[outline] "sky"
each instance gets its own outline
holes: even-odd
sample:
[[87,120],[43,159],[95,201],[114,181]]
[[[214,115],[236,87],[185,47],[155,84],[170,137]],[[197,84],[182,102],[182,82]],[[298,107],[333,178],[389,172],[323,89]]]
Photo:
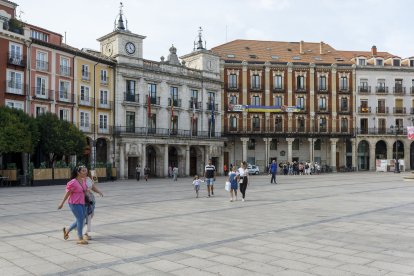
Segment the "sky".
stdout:
[[[414,7],[414,1],[406,0],[257,0],[122,0],[124,15],[128,21],[128,28],[131,32],[145,36],[143,51],[145,59],[159,61],[161,56],[168,56],[171,45],[175,46],[179,56],[190,53],[197,38],[199,26],[203,28],[203,38],[207,41],[207,49],[238,39],[281,41],[295,41],[318,42],[323,41],[338,50],[347,50],[370,51],[372,45],[376,45],[379,51],[385,51],[403,58],[414,56],[414,40],[412,18]],[[72,0],[68,1],[50,0],[11,0],[19,5],[17,12],[23,21],[64,35],[66,31],[66,43],[77,48],[99,49],[99,44],[96,39],[113,31],[115,18],[119,12],[120,0]]]

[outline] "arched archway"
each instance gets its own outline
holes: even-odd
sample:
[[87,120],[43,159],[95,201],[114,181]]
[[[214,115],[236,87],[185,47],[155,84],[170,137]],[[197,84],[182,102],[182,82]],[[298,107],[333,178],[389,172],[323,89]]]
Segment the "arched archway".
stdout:
[[190,175],[193,176],[200,173],[201,168],[201,164],[202,154],[199,148],[194,146],[191,146],[190,149]]
[[98,138],[96,144],[96,162],[103,163],[105,164],[108,163],[107,156],[108,149],[107,146],[108,146],[107,142],[105,138]]
[[404,143],[402,141],[398,140],[397,141],[393,143],[393,159],[404,159]]
[[386,141],[381,140],[377,142],[375,148],[375,159],[387,159],[387,146],[385,142]]
[[146,147],[146,165],[150,170],[150,175],[153,176],[157,174],[157,169],[156,171],[157,165],[157,158],[156,149],[152,146],[150,145]]
[[358,170],[369,170],[369,160],[370,156],[369,155],[369,144],[367,141],[363,140],[358,145]]
[[168,162],[169,166],[174,167],[174,166],[178,167],[178,153],[177,148],[173,147],[170,147],[168,151]]

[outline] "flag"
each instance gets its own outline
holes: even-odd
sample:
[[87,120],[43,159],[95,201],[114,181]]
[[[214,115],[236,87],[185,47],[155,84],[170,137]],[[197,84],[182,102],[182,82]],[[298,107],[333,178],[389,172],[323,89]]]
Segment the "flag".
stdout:
[[213,97],[211,106],[211,110],[212,114],[211,117],[211,121],[212,125],[214,125],[215,115],[214,113],[215,109],[215,98]]
[[412,125],[411,127],[407,127],[407,138],[410,140],[414,140],[414,128]]
[[194,124],[195,118],[195,103],[193,100],[193,108],[192,121]]
[[171,121],[174,121],[174,102],[172,98],[171,103]]
[[147,108],[148,118],[152,117],[151,116],[151,106],[150,95],[148,95],[147,98]]

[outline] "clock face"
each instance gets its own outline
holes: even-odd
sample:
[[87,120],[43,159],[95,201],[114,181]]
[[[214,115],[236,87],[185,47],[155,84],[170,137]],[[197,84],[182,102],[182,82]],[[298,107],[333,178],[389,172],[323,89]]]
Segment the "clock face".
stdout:
[[132,54],[135,53],[135,45],[131,42],[127,42],[129,43],[126,43],[125,47],[126,51],[128,54]]

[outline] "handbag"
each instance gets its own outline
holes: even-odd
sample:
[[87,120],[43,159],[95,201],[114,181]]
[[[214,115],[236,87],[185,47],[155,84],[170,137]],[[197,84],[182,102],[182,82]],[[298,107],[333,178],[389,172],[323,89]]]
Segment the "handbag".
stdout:
[[82,184],[78,181],[77,181],[78,183],[81,187],[84,193],[84,196],[85,204],[93,205],[95,203],[95,199],[93,195],[94,194],[92,194],[86,190],[84,188]]
[[226,191],[230,191],[231,187],[231,183],[228,181],[226,181],[225,184],[225,189]]

